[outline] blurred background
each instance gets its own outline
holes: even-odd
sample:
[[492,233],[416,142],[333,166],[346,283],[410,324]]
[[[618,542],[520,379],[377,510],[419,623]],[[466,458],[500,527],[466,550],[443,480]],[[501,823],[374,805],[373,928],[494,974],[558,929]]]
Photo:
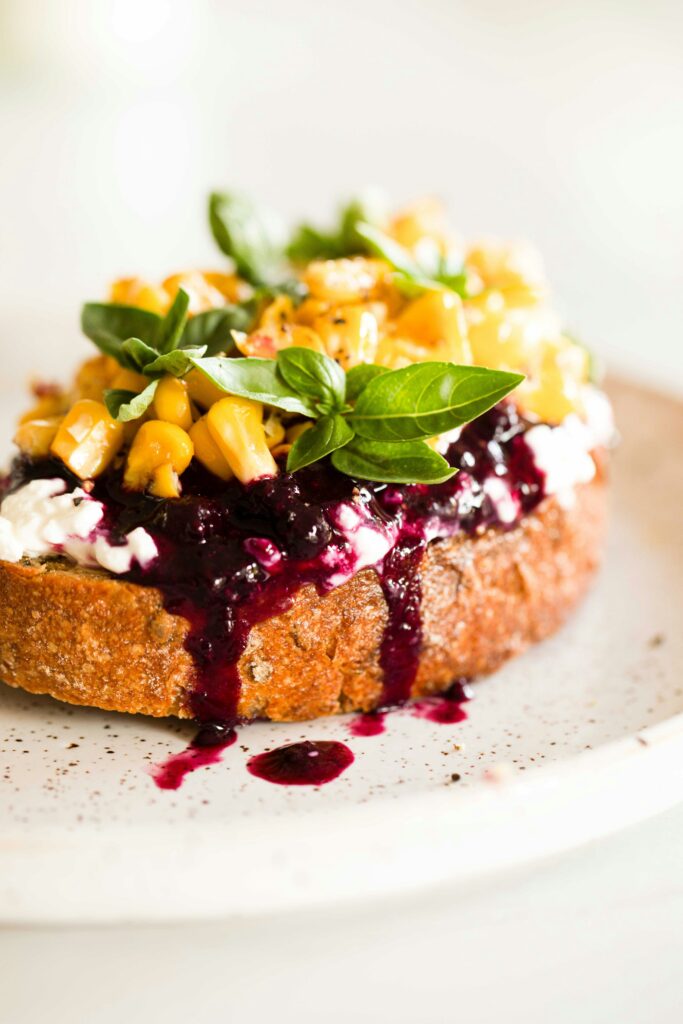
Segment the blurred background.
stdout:
[[171,271],[218,261],[206,227],[205,198],[211,187],[240,187],[292,218],[305,214],[326,218],[336,201],[366,184],[381,184],[397,203],[428,192],[447,199],[455,223],[464,233],[527,236],[540,246],[570,327],[623,370],[674,389],[683,389],[683,60],[683,6],[676,0],[582,0],[550,4],[543,0],[349,0],[333,5],[311,0],[248,0],[0,0],[0,346],[4,387],[40,367],[45,374],[63,373],[79,356],[78,311],[83,299],[102,297],[111,278],[130,273],[160,278]]

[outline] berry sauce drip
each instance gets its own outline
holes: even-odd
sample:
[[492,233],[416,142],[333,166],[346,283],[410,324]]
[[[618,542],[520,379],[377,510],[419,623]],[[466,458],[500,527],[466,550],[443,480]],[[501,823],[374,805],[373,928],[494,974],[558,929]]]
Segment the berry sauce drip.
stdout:
[[[97,479],[92,495],[105,506],[104,526],[112,542],[139,525],[150,531],[161,555],[145,569],[136,566],[122,578],[161,590],[166,610],[185,617],[191,625],[185,643],[196,665],[196,678],[190,702],[197,721],[237,724],[241,682],[237,665],[255,625],[288,609],[300,587],[310,583],[322,594],[347,580],[366,564],[358,540],[362,532],[378,540],[383,554],[374,566],[389,609],[380,655],[385,682],[379,706],[398,705],[408,700],[419,662],[421,639],[421,562],[429,541],[458,534],[475,535],[488,528],[511,529],[544,497],[544,479],[525,440],[526,423],[510,403],[502,403],[465,427],[445,454],[450,463],[461,471],[443,485],[393,485],[353,480],[335,471],[327,459],[292,474],[285,473],[244,486],[236,481],[222,482],[194,462],[183,476],[183,497],[168,502],[124,490],[119,469]],[[56,459],[32,463],[17,458],[5,490],[11,490],[37,477],[63,477],[71,490],[80,482]],[[192,753],[194,767],[209,753]]]
[[375,711],[355,716],[349,723],[349,731],[353,737],[362,738],[376,736],[384,733],[386,726],[386,712]]
[[467,719],[467,713],[462,704],[472,699],[472,692],[466,680],[458,680],[443,694],[421,698],[413,702],[410,710],[414,717],[424,719],[437,724],[457,724]]
[[168,790],[178,790],[187,775],[199,768],[215,764],[221,760],[223,751],[233,744],[237,738],[235,730],[222,725],[213,724],[202,727],[187,748],[176,755],[170,757],[162,763],[153,767],[150,773],[158,788]]
[[252,775],[269,782],[285,786],[318,786],[332,781],[354,762],[354,755],[346,745],[338,741],[302,741],[274,749],[250,758],[247,764],[247,769]]

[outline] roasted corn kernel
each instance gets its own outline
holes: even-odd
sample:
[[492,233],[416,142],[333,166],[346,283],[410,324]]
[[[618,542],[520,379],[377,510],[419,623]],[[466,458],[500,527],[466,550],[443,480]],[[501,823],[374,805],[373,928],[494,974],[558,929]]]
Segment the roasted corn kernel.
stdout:
[[126,390],[138,393],[142,391],[151,382],[143,375],[121,367],[112,379],[109,387],[116,389]]
[[431,353],[428,358],[455,362],[461,364],[469,364],[472,360],[471,350],[467,339],[467,327],[464,315],[462,301],[458,295],[446,289],[428,291],[410,303],[394,323],[397,336],[410,338],[419,344],[425,346]]
[[187,387],[190,399],[203,409],[207,409],[216,402],[225,397],[225,392],[221,391],[208,377],[199,370],[194,367],[183,380]]
[[22,453],[33,459],[43,458],[48,456],[62,418],[60,415],[46,418],[30,420],[22,420],[14,436],[14,441]]
[[226,481],[232,478],[234,474],[211,434],[208,427],[206,416],[203,416],[193,424],[189,432],[190,437],[194,446],[194,454],[196,458],[205,468],[218,477]]
[[120,369],[119,364],[109,356],[101,355],[87,360],[80,366],[75,379],[75,389],[79,398],[101,401],[104,389],[111,387],[113,379]]
[[188,431],[193,423],[191,404],[187,385],[183,380],[169,375],[160,380],[155,392],[153,405],[154,413],[158,419],[174,424]]
[[303,279],[314,299],[318,299],[334,304],[342,304],[366,301],[377,296],[377,291],[387,272],[387,266],[381,262],[360,257],[333,260],[315,261],[309,264],[303,274]]
[[171,305],[171,299],[166,291],[162,287],[151,284],[139,278],[123,278],[114,282],[111,288],[110,295],[111,302],[126,305],[136,306],[162,316]]
[[140,427],[129,452],[124,473],[124,485],[133,490],[148,490],[152,495],[162,498],[178,497],[180,493],[179,477],[189,465],[194,451],[193,442],[185,431],[175,424],[158,420],[149,420]]
[[259,403],[236,397],[227,397],[214,404],[207,414],[207,421],[210,433],[230,467],[239,480],[245,483],[260,477],[277,475],[277,466],[268,448],[263,422],[263,406]]
[[336,308],[325,316],[316,319],[314,326],[324,345],[327,354],[338,361],[345,370],[362,363],[374,361],[377,350],[379,336],[377,318],[368,308],[360,305],[347,305]]
[[78,476],[82,479],[95,477],[105,470],[120,449],[124,436],[123,425],[112,418],[103,403],[88,399],[81,399],[74,404],[61,422],[50,446],[50,452],[59,458]]

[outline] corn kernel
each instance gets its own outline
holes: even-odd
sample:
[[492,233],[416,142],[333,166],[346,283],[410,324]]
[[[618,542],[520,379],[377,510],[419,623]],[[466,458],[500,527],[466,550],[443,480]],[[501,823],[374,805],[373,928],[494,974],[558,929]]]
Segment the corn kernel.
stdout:
[[223,294],[207,280],[205,275],[197,271],[190,271],[170,276],[163,281],[162,288],[166,295],[170,304],[175,298],[180,287],[188,294],[189,300],[188,312],[192,315],[225,305],[225,300]]
[[139,278],[126,278],[115,281],[111,286],[110,295],[111,302],[126,305],[136,306],[162,316],[170,307],[171,301],[168,294],[163,288],[150,284]]
[[14,436],[14,442],[24,454],[34,459],[47,457],[61,421],[61,416],[54,416],[49,418],[22,421]]
[[273,327],[278,328],[290,322],[294,319],[294,306],[291,297],[284,295],[280,295],[273,300],[264,310],[260,317],[259,326],[264,328],[269,327]]
[[145,376],[124,368],[120,368],[109,385],[113,389],[118,389],[132,391],[138,393],[145,389],[150,382]]
[[366,306],[346,305],[335,309],[322,318],[316,319],[314,326],[324,345],[328,356],[338,360],[343,369],[348,369],[361,363],[374,362],[379,339],[377,318]]
[[28,411],[22,415],[19,419],[20,424],[31,421],[48,419],[63,414],[66,410],[68,400],[66,394],[49,394],[39,398],[35,405]]
[[434,197],[424,197],[400,211],[392,220],[388,232],[403,246],[412,250],[425,238],[433,240],[438,243],[440,248],[444,246],[446,239],[446,221],[444,205]]
[[227,397],[214,404],[206,415],[210,433],[234,473],[242,483],[246,483],[254,479],[277,474],[277,466],[267,446],[265,431],[262,423],[263,409],[262,404],[236,397]]
[[87,360],[80,366],[75,379],[75,389],[79,398],[101,401],[104,389],[111,387],[111,382],[120,369],[119,365],[110,357],[100,355]]
[[165,498],[178,497],[180,493],[179,477],[189,465],[194,452],[193,442],[185,431],[177,425],[159,420],[150,420],[142,424],[136,435],[128,455],[124,476],[124,485],[133,490],[147,490],[155,496]]
[[156,417],[160,420],[174,424],[187,431],[192,426],[192,410],[187,386],[184,381],[172,376],[166,376],[159,383],[155,391],[153,406]]
[[249,335],[233,332],[233,336],[239,350],[243,355],[262,358],[275,358],[280,350],[294,346],[301,347],[324,353],[325,347],[322,341],[315,331],[308,327],[297,324],[285,323],[278,327],[274,326],[260,327]]
[[387,273],[386,265],[378,260],[372,260],[361,257],[334,260],[316,261],[309,263],[303,275],[303,279],[313,298],[323,300],[332,304],[341,304],[365,301],[377,297],[377,292]]
[[271,451],[283,442],[285,435],[285,427],[279,415],[272,409],[265,418],[263,423],[267,446]]
[[546,290],[545,272],[541,256],[533,246],[526,242],[504,243],[495,240],[473,246],[466,255],[466,263],[480,278],[485,288],[495,288],[504,291],[509,298],[518,297],[515,303],[525,305],[538,300]]
[[302,421],[304,422],[297,423],[287,428],[286,435],[286,440],[288,444],[292,444],[307,430],[312,428],[313,424],[311,421]]
[[471,350],[467,339],[467,329],[461,298],[453,292],[445,289],[440,289],[426,292],[410,303],[396,321],[395,325],[396,333],[402,337],[408,337],[432,351],[431,359],[441,359],[461,364],[469,364],[472,360]]
[[206,416],[203,416],[193,424],[189,432],[190,437],[194,446],[194,455],[201,464],[212,473],[221,479],[226,481],[232,478],[234,474],[211,435],[208,426]]
[[59,458],[78,476],[83,479],[95,477],[104,471],[114,458],[122,444],[124,435],[123,425],[111,417],[104,404],[88,399],[81,399],[74,404],[62,421],[50,446],[50,452]]

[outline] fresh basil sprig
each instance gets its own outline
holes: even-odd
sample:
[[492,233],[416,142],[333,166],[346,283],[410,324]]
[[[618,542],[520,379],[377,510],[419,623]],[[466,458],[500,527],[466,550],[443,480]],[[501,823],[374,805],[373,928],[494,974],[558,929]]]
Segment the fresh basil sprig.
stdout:
[[220,249],[234,261],[238,274],[254,286],[267,285],[277,279],[283,263],[284,247],[284,233],[281,224],[272,214],[259,208],[243,195],[235,193],[212,193],[209,202],[209,220],[212,233]]
[[282,350],[276,360],[248,358],[192,358],[191,363],[225,393],[237,395],[316,420],[315,424],[299,436],[289,453],[287,467],[292,472],[330,455],[336,468],[350,476],[389,482],[433,483],[448,479],[454,472],[445,459],[426,444],[424,439],[457,427],[482,414],[516,387],[524,377],[516,374],[448,363],[423,363],[396,370],[373,366],[357,367],[346,375],[330,357],[309,349],[294,347]]
[[356,226],[361,223],[373,224],[380,219],[379,203],[376,196],[369,191],[350,201],[340,209],[336,226],[329,230],[319,229],[308,223],[300,224],[295,230],[286,249],[286,257],[294,263],[303,264],[316,259],[335,259],[367,252],[366,244],[356,231]]
[[435,250],[433,259],[429,261],[418,261],[411,253],[392,238],[375,226],[365,223],[358,223],[355,227],[356,235],[364,242],[366,250],[387,262],[395,272],[394,280],[398,288],[408,297],[413,298],[425,291],[437,288],[447,288],[458,293],[462,297],[467,297],[467,277],[462,263],[456,263]]

